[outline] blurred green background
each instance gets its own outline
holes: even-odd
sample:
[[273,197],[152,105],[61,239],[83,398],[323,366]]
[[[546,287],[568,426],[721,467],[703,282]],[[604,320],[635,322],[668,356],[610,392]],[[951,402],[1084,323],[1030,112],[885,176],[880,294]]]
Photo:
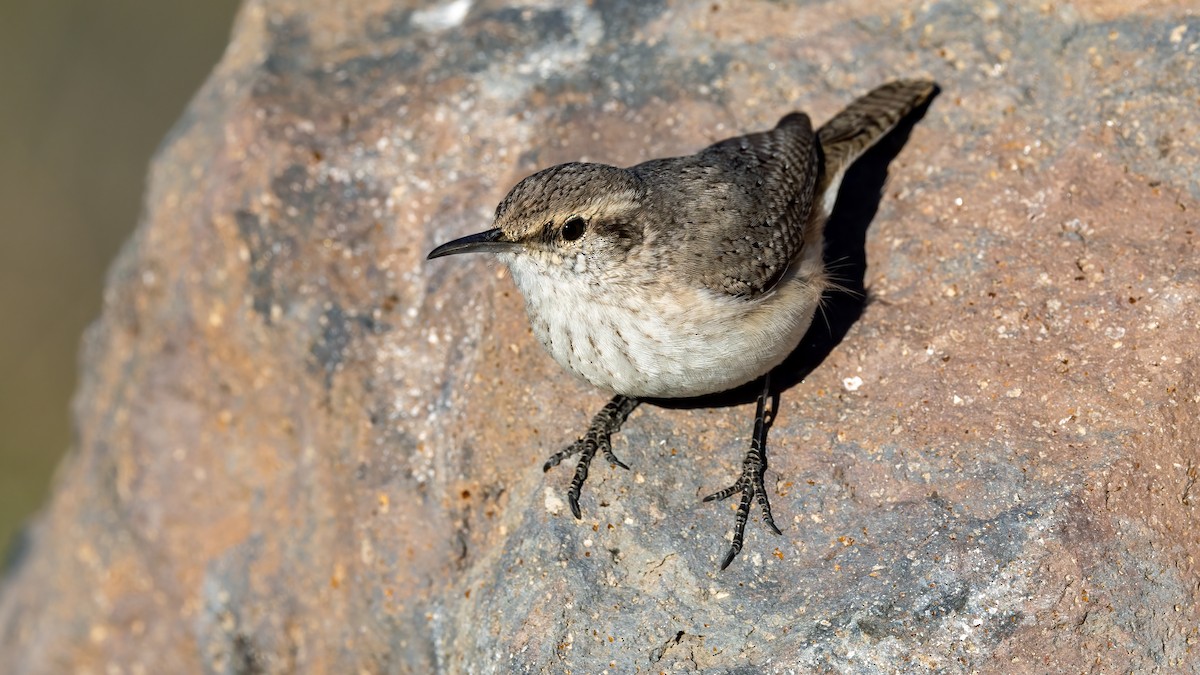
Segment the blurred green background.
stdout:
[[71,442],[68,402],[76,383],[77,352],[82,331],[98,314],[105,270],[137,222],[148,161],[155,148],[221,56],[238,0],[0,0],[0,560],[11,536],[44,500],[52,471]]

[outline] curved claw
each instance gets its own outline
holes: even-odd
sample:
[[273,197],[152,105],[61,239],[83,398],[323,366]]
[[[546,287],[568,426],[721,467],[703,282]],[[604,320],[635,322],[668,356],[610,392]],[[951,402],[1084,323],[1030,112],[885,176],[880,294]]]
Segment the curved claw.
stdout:
[[611,435],[619,430],[624,421],[638,404],[636,399],[617,395],[593,419],[587,432],[573,443],[550,456],[542,467],[544,472],[559,464],[565,459],[576,454],[581,454],[567,495],[571,510],[576,519],[581,519],[579,500],[581,489],[587,477],[590,464],[597,452],[603,452],[605,457],[611,464],[628,470],[629,466],[617,458],[611,449]]
[[589,431],[589,437],[595,431],[597,431],[595,441],[597,446],[603,453],[607,461],[611,464],[628,470],[630,468],[616,457],[612,450],[611,437],[611,432],[607,433],[601,433],[596,430]]
[[547,472],[551,468],[558,465],[565,459],[581,452],[584,448],[584,439],[580,438],[571,444],[567,446],[550,456],[543,466],[543,472]]
[[741,548],[742,548],[740,542],[735,541],[720,564],[720,570],[723,571],[728,567],[740,552]]
[[759,481],[755,488],[757,500],[762,510],[762,521],[771,528],[775,535],[782,535],[781,531],[776,525],[773,519],[769,502],[764,486]]
[[605,452],[606,459],[611,464],[626,470],[630,470],[630,467],[617,458],[611,451]]

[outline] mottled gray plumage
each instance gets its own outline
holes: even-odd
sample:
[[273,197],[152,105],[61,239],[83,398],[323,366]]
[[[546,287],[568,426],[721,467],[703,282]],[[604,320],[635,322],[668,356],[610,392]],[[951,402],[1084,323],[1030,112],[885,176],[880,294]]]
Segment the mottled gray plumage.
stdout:
[[645,213],[646,226],[664,228],[667,240],[677,249],[693,253],[681,257],[673,273],[706,288],[735,296],[753,298],[771,290],[803,248],[804,230],[813,207],[819,162],[817,143],[808,115],[795,112],[783,118],[773,130],[723,140],[691,156],[647,161],[627,170],[642,182],[658,207]]
[[830,186],[837,188],[845,171],[864,152],[872,146],[915,108],[920,105],[932,95],[936,87],[933,82],[925,80],[898,80],[881,85],[853,102],[823,125],[817,133],[824,157],[823,178],[817,192],[826,192]]
[[886,84],[858,99],[815,132],[807,115],[798,111],[785,116],[773,129],[720,141],[692,155],[653,160],[627,168],[589,163],[566,163],[537,172],[517,184],[497,207],[493,229],[444,244],[431,252],[430,258],[467,251],[492,251],[507,265],[526,302],[534,333],[561,366],[616,396],[594,419],[587,435],[549,459],[546,469],[574,453],[582,453],[569,494],[572,511],[579,518],[578,496],[594,454],[601,451],[612,464],[624,466],[612,453],[610,438],[642,398],[673,398],[715,393],[764,377],[753,441],[738,482],[709,498],[741,493],[733,544],[721,567],[727,566],[740,549],[750,501],[758,500],[765,523],[775,530],[761,476],[765,468],[763,417],[768,375],[800,342],[828,285],[822,260],[823,230],[847,167],[934,92],[934,83],[906,79]]

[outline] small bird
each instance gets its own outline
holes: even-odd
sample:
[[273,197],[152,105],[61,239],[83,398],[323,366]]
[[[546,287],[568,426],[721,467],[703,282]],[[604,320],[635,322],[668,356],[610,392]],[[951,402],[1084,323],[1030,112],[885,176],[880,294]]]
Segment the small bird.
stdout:
[[763,522],[778,534],[762,479],[766,470],[764,409],[770,388],[769,373],[799,345],[829,284],[823,260],[823,230],[847,168],[915,108],[930,98],[937,86],[927,80],[899,80],[872,89],[815,131],[806,113],[790,112],[771,130],[727,139],[688,156],[652,160],[627,168],[578,161],[550,167],[521,180],[498,205],[492,228],[435,247],[428,259],[468,252],[492,252],[506,265],[523,297],[535,335],[559,365],[613,396],[580,439],[548,458],[544,471],[578,453],[580,457],[567,496],[573,515],[580,519],[579,497],[592,460],[599,450],[612,465],[628,468],[612,451],[611,439],[641,400],[686,398],[726,391],[762,377],[752,441],[736,483],[704,499],[719,500],[741,492],[732,545],[720,566],[724,570],[740,552],[752,500],[761,507]]

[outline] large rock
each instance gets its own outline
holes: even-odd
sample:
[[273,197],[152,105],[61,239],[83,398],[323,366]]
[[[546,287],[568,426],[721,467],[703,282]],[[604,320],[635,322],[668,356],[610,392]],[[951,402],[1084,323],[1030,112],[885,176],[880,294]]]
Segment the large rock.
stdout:
[[[459,0],[415,10],[383,0],[253,0],[243,9],[226,56],[154,161],[144,222],[112,270],[103,315],[85,339],[75,450],[61,468],[54,497],[14,552],[0,602],[0,673],[511,672],[810,671],[1177,672],[1197,669],[1200,433],[1200,273],[1197,258],[1200,19],[1171,3],[1022,4],[898,3],[652,3],[616,0],[510,6]],[[579,433],[606,398],[562,373],[531,337],[519,296],[501,268],[481,257],[424,262],[432,244],[485,227],[493,206],[520,177],[549,164],[583,158],[620,164],[691,151],[722,137],[767,126],[795,107],[823,120],[864,90],[893,77],[931,75],[944,89],[921,120],[874,152],[850,178],[829,234],[843,282],[866,296],[837,295],[781,378],[787,384],[770,437],[770,494],[783,537],[752,521],[742,557],[718,573],[733,518],[728,504],[700,504],[700,497],[733,481],[751,430],[753,405],[725,396],[718,407],[642,407],[615,444],[631,472],[596,464],[576,521],[563,506],[569,466],[541,473],[543,458]]]

